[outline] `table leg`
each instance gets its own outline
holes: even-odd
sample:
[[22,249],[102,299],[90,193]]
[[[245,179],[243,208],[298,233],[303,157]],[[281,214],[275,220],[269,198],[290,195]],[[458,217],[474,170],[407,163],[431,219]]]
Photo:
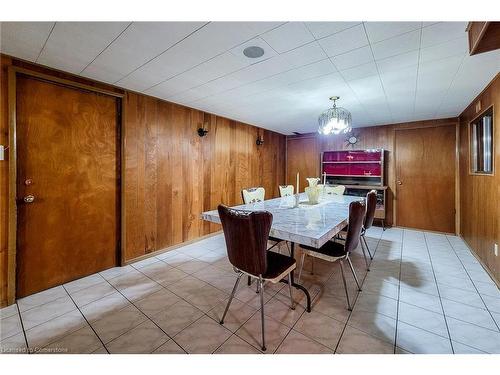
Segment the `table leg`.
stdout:
[[[307,312],[311,312],[311,300],[310,295],[307,289],[301,285],[295,283],[294,278],[294,271],[292,271],[290,275],[291,283],[291,285],[297,289],[301,290],[305,294],[307,302]],[[295,243],[291,242],[290,256],[294,259],[294,247]],[[288,284],[288,280],[282,278],[281,282]]]

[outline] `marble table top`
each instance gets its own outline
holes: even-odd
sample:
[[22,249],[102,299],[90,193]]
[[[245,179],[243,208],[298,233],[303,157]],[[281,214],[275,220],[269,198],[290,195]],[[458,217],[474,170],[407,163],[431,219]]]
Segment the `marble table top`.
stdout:
[[[251,204],[235,206],[231,208],[249,211],[258,211],[265,210],[271,212],[273,216],[273,222],[270,232],[270,236],[300,244],[311,246],[319,248],[337,234],[347,225],[348,219],[349,204],[354,201],[364,201],[363,197],[344,195],[338,195],[328,196],[320,199],[318,204],[314,205],[309,204],[306,194],[301,192],[299,207],[294,207],[295,199],[293,196],[273,199]],[[203,220],[221,224],[217,209],[201,213]]]

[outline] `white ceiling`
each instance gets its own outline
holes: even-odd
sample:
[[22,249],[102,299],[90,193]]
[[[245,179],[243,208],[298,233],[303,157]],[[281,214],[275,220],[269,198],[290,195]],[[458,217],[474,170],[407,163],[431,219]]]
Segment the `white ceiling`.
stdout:
[[[466,22],[131,22],[56,22],[4,22],[0,24],[1,51],[6,54],[182,104],[287,134],[316,131],[318,115],[330,105],[328,97],[335,95],[341,96],[339,105],[351,111],[354,127],[457,116],[500,70],[500,50],[474,56],[468,56]],[[258,45],[265,49],[265,56],[255,60],[246,58],[241,52],[249,45]]]

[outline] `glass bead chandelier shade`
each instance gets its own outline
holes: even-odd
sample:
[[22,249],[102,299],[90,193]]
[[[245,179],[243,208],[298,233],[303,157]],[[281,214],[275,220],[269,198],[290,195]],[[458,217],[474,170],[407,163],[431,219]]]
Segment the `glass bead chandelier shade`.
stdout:
[[318,121],[319,125],[318,132],[325,135],[331,134],[335,134],[346,133],[351,131],[351,125],[352,121],[351,114],[348,110],[340,107],[337,107],[335,101],[340,98],[335,96],[330,98],[333,102],[333,106],[325,111],[319,116]]

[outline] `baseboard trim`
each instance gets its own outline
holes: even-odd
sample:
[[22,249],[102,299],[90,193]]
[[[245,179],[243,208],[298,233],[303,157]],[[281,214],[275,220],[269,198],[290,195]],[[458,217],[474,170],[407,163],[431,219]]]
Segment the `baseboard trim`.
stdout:
[[187,241],[165,248],[158,250],[152,252],[130,260],[125,261],[123,265],[125,266],[140,261],[174,250],[200,241],[208,238],[213,237],[222,233],[222,230],[212,233]]

